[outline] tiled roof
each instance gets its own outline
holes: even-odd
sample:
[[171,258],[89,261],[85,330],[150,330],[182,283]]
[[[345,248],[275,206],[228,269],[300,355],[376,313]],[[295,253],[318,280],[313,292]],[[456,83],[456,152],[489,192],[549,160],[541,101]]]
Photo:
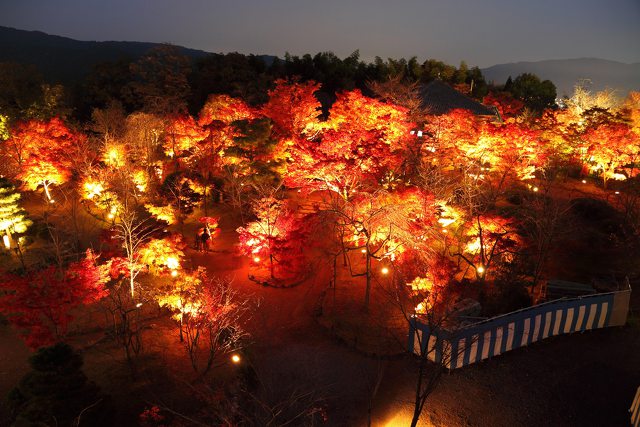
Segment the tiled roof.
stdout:
[[439,80],[434,80],[421,88],[420,93],[423,107],[427,108],[430,113],[437,115],[445,114],[455,109],[465,109],[470,111],[477,115],[490,116],[497,116],[497,112],[494,108],[486,106],[476,101],[457,91],[447,84]]

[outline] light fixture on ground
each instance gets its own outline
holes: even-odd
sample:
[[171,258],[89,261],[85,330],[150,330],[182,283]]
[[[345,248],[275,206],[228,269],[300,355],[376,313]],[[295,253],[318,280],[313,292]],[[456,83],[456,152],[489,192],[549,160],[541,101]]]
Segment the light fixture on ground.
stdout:
[[386,275],[387,274],[389,273],[389,269],[386,267],[384,267],[381,269],[381,273]]
[[231,361],[236,364],[238,364],[241,360],[240,356],[237,354],[233,354],[231,357]]

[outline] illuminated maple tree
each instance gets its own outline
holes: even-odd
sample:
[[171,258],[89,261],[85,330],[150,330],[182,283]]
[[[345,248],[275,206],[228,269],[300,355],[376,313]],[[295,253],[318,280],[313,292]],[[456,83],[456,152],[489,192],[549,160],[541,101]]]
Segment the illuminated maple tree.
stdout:
[[466,224],[460,251],[453,255],[466,262],[475,274],[476,279],[482,281],[486,279],[488,272],[498,266],[512,262],[522,242],[516,231],[512,220],[495,215],[478,215]]
[[352,276],[364,276],[366,280],[364,307],[368,308],[372,275],[372,262],[383,260],[395,261],[403,256],[408,251],[420,250],[427,259],[434,251],[423,243],[431,239],[433,227],[437,219],[434,196],[414,187],[408,187],[389,192],[382,190],[373,193],[363,193],[346,203],[341,201],[328,208],[336,215],[335,220],[343,240],[343,252],[348,253],[352,252],[361,255],[364,260],[364,271],[357,272],[358,266],[353,267],[351,258],[347,257]]
[[20,276],[5,274],[0,281],[0,289],[4,290],[0,298],[0,310],[14,327],[18,329],[28,345],[33,348],[51,344],[65,336],[69,323],[75,318],[71,311],[79,306],[95,303],[107,295],[105,285],[108,280],[108,265],[97,265],[97,257],[91,250],[87,250],[85,258],[80,261],[69,264],[63,271],[52,265],[39,271]]
[[502,118],[509,120],[519,115],[523,110],[525,106],[525,103],[515,98],[508,92],[491,92],[483,98],[483,104],[496,107]]
[[544,165],[546,158],[545,148],[538,132],[516,123],[505,123],[501,124],[489,124],[485,126],[483,134],[480,138],[479,145],[483,144],[485,148],[480,162],[486,165],[496,177],[498,182],[496,186],[499,192],[503,187],[506,181],[510,178],[514,180],[525,180],[534,178],[536,171]]
[[329,118],[325,124],[326,128],[348,132],[355,136],[360,133],[365,133],[369,132],[375,135],[376,141],[371,142],[381,142],[389,146],[391,151],[403,150],[405,141],[410,137],[410,132],[416,125],[408,120],[408,109],[395,105],[382,102],[365,96],[358,90],[339,93],[336,101],[331,107]]
[[151,204],[144,204],[145,208],[152,216],[160,221],[165,221],[168,225],[175,224],[176,220],[173,207],[169,205],[165,206],[155,206]]
[[640,135],[636,134],[628,124],[619,122],[607,122],[591,127],[589,127],[583,136],[584,139],[589,145],[587,153],[589,162],[594,165],[596,170],[600,172],[605,188],[609,179],[626,179],[625,175],[616,173],[617,168],[630,164],[635,164],[640,156]]
[[60,162],[68,161],[68,157],[69,153],[82,137],[82,136],[72,131],[65,125],[63,121],[57,118],[46,121],[32,120],[19,123],[11,129],[11,136],[7,141],[5,146],[10,159],[20,166],[32,157],[51,161],[54,159]]
[[34,191],[42,185],[48,201],[53,202],[50,190],[50,185],[59,185],[64,183],[71,177],[71,171],[65,167],[64,163],[56,163],[52,161],[40,160],[32,157],[22,165],[22,171],[18,174],[17,178],[24,182],[24,188]]
[[138,262],[147,266],[148,271],[153,275],[170,274],[175,277],[181,269],[182,261],[184,257],[184,250],[186,246],[180,234],[174,234],[161,239],[155,238],[150,239],[140,246],[139,253]]
[[141,112],[135,112],[128,116],[125,123],[126,124],[123,139],[129,149],[133,160],[145,167],[151,167],[156,159],[157,148],[161,145],[163,133],[166,127],[165,120],[161,117]]
[[427,139],[426,143],[422,145],[421,153],[425,161],[431,163],[444,171],[459,169],[464,164],[468,163],[467,157],[477,143],[481,130],[481,124],[477,117],[468,110],[454,109],[446,114],[435,116],[427,116],[426,121],[424,135]]
[[221,356],[238,350],[241,346],[241,341],[246,335],[241,325],[240,320],[247,312],[249,308],[248,301],[241,298],[232,288],[229,281],[221,279],[207,277],[205,270],[201,268],[180,278],[167,292],[160,297],[159,303],[174,312],[173,318],[179,323],[181,332],[180,336],[184,343],[193,369],[201,377],[207,374]]
[[262,106],[262,114],[270,118],[274,124],[275,132],[279,138],[286,139],[298,137],[312,138],[321,126],[318,117],[320,113],[321,105],[315,96],[320,87],[319,83],[311,82],[300,83],[294,81],[278,80],[275,83],[275,88],[269,91],[269,101]]
[[47,199],[51,201],[50,185],[58,185],[67,181],[71,175],[71,157],[75,151],[75,147],[81,145],[82,136],[71,131],[61,120],[55,118],[45,122],[36,120],[19,123],[12,131],[11,138],[6,142],[9,156],[19,167],[18,179],[24,181],[25,187],[31,190],[43,186]]
[[113,238],[122,242],[121,247],[124,253],[124,257],[116,263],[122,267],[115,271],[121,272],[128,281],[131,300],[135,299],[135,292],[136,278],[149,267],[141,261],[142,255],[141,249],[149,241],[156,230],[144,220],[139,220],[135,213],[128,209],[123,209],[118,216],[118,222],[115,222]]
[[322,131],[311,141],[294,136],[289,142],[287,169],[284,179],[286,184],[291,187],[299,187],[308,191],[321,190],[328,190],[339,194],[344,200],[348,200],[351,194],[363,187],[373,189],[399,171],[408,141],[412,138],[410,132],[414,125],[408,120],[408,109],[365,97],[358,90],[339,94],[330,112],[329,119],[321,125]]
[[431,257],[428,263],[419,263],[420,268],[420,272],[415,271],[415,261],[413,260],[396,267],[406,271],[403,271],[403,278],[407,275],[407,264],[413,264],[408,270],[412,272],[411,276],[415,276],[412,280],[404,283],[407,287],[414,303],[414,309],[416,314],[425,314],[432,315],[436,311],[441,311],[446,303],[447,289],[455,274],[455,265],[449,258],[442,255],[438,255],[434,257]]
[[287,209],[285,203],[271,195],[271,196],[258,199],[252,203],[252,208],[256,216],[257,220],[237,229],[239,236],[239,247],[242,253],[250,257],[257,265],[267,260],[271,278],[275,278],[275,268],[277,264],[283,261],[284,256],[289,256],[293,254],[286,254],[283,250],[296,221],[292,212]]
[[163,144],[163,148],[166,155],[172,158],[178,158],[186,156],[192,152],[198,144],[208,136],[208,132],[204,129],[190,116],[179,116],[171,121],[168,125],[165,131],[165,139]]
[[255,111],[242,100],[225,95],[211,95],[200,112],[198,123],[202,127],[210,126],[216,122],[228,125],[236,121],[247,120],[257,117]]
[[200,309],[200,304],[198,294],[202,286],[203,280],[206,279],[206,271],[204,267],[200,267],[192,272],[186,272],[175,279],[172,284],[157,295],[158,304],[162,307],[168,307],[173,313],[173,319],[179,323],[180,342],[184,342],[183,326],[186,317],[191,313],[195,313]]
[[128,154],[127,156],[126,148],[123,144],[115,142],[109,142],[104,145],[102,159],[104,163],[108,166],[112,168],[120,168],[124,167],[127,162]]

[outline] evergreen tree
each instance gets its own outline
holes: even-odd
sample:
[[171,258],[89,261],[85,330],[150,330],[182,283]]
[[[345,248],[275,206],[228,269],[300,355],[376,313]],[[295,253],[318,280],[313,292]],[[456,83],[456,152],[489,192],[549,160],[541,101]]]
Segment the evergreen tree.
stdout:
[[0,179],[0,233],[2,236],[4,247],[8,249],[14,247],[18,244],[14,239],[16,234],[24,233],[33,222],[27,218],[27,212],[20,206],[18,202],[21,196],[8,181],[4,179]]
[[509,91],[514,97],[524,102],[527,107],[541,113],[544,109],[551,108],[555,105],[555,100],[557,95],[555,86],[551,81],[547,80],[541,81],[539,77],[534,74],[528,73],[523,73],[514,80]]
[[511,75],[509,75],[504,86],[504,91],[509,92],[511,91],[513,85],[513,81]]
[[29,359],[32,370],[21,379],[17,387],[12,390],[9,396],[9,405],[13,409],[15,417],[14,426],[74,426],[78,425],[97,426],[110,425],[112,410],[108,396],[103,395],[95,384],[89,381],[81,369],[83,362],[81,357],[67,344],[59,343],[53,346],[42,348]]

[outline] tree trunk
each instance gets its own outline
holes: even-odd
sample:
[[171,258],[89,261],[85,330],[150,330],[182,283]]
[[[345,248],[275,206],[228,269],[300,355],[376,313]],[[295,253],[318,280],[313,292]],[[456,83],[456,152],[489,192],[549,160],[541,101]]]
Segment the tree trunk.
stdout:
[[[414,410],[412,419],[411,423],[411,427],[416,427],[420,417],[422,410],[423,404],[421,392],[423,379],[426,354],[421,354],[420,357],[421,358],[419,366],[417,383],[416,385],[414,405]],[[419,344],[422,346],[422,343]]]
[[274,267],[273,256],[270,252],[269,256],[270,260],[270,275],[273,280],[275,278],[274,271]]
[[43,185],[46,196],[48,201],[51,202],[52,200],[49,189],[48,190],[48,185],[45,181],[43,184]]
[[368,311],[369,305],[370,296],[371,280],[371,257],[367,246],[366,259],[366,285],[365,298],[364,307],[365,311]]

